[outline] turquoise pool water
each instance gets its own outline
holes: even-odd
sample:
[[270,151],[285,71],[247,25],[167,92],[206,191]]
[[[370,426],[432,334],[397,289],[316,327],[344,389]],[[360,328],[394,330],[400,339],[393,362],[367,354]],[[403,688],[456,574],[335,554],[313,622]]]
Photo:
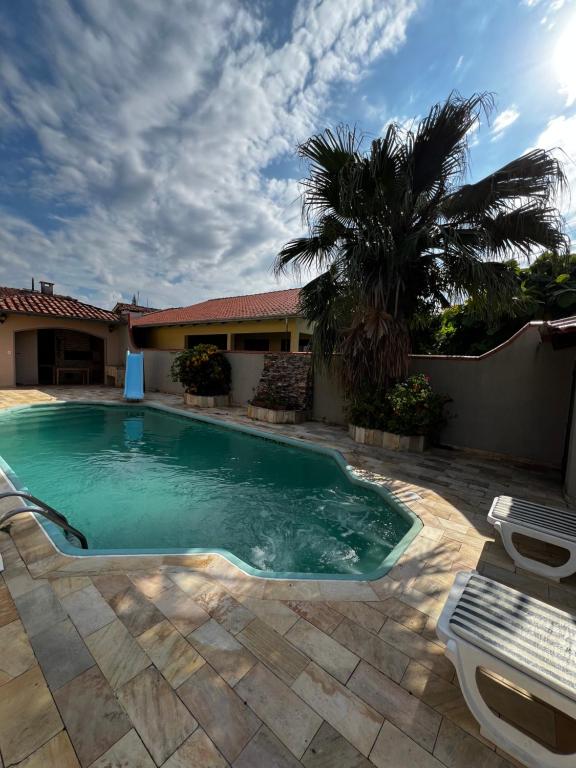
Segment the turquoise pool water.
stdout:
[[231,558],[264,575],[311,574],[362,577],[379,571],[387,557],[414,525],[393,502],[369,485],[353,483],[336,457],[148,407],[67,404],[29,407],[0,413],[0,455],[18,478],[16,482],[66,515],[71,523],[87,536],[90,550],[174,551],[196,549],[230,553]]

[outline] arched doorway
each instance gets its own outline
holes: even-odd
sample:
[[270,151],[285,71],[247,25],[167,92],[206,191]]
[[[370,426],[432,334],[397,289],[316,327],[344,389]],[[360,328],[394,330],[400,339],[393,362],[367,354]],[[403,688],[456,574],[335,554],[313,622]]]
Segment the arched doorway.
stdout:
[[74,330],[54,328],[37,329],[15,332],[15,352],[16,384],[21,386],[50,385],[58,384],[63,385],[104,384],[105,347],[103,339],[94,335]]

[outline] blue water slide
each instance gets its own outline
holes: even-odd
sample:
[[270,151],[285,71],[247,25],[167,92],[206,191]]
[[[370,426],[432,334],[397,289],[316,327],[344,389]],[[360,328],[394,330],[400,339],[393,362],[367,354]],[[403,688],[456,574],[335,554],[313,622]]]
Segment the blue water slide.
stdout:
[[124,395],[124,399],[128,401],[140,401],[144,399],[144,352],[134,353],[127,350],[125,376]]

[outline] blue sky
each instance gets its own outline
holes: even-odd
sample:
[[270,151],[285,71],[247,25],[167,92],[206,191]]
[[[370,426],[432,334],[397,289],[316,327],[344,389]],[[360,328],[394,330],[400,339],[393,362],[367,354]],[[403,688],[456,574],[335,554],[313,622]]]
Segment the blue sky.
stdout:
[[532,147],[561,147],[574,192],[561,201],[572,235],[576,235],[576,3],[572,0],[226,0],[60,0],[56,2],[0,0],[0,284],[27,287],[31,277],[55,281],[57,290],[107,306],[136,292],[153,306],[183,305],[209,297],[267,290],[295,284],[293,277],[278,283],[270,271],[274,256],[283,243],[301,232],[298,178],[305,172],[293,153],[298,142],[326,127],[349,122],[373,137],[392,119],[408,125],[455,88],[466,96],[476,91],[493,91],[497,106],[490,122],[471,136],[471,177],[478,178]]

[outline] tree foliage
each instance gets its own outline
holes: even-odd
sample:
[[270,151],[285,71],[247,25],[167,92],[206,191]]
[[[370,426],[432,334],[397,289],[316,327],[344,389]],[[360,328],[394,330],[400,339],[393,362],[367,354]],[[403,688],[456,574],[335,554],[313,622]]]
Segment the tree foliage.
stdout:
[[319,274],[303,288],[301,302],[305,316],[315,324],[312,348],[315,364],[328,364],[335,352],[342,355],[344,383],[349,393],[381,390],[406,375],[413,330],[433,311],[469,297],[479,317],[489,317],[509,305],[517,286],[516,276],[505,262],[513,254],[528,256],[539,246],[561,254],[568,247],[560,216],[554,205],[554,195],[565,182],[561,166],[551,154],[539,149],[530,151],[474,184],[464,184],[468,166],[468,135],[494,106],[490,94],[477,94],[467,99],[454,93],[409,131],[394,123],[365,150],[363,137],[345,127],[313,136],[299,147],[299,155],[308,163],[308,175],[303,183],[303,214],[309,234],[286,243],[276,259],[276,271],[313,269]]
[[478,316],[472,300],[448,308],[432,316],[414,332],[414,351],[424,353],[478,355],[492,349],[505,341],[530,320],[543,320],[556,319],[576,314],[576,255],[567,255],[544,253],[529,266],[521,269],[515,261],[508,264],[516,282],[516,287],[510,304],[503,313],[489,320]]

